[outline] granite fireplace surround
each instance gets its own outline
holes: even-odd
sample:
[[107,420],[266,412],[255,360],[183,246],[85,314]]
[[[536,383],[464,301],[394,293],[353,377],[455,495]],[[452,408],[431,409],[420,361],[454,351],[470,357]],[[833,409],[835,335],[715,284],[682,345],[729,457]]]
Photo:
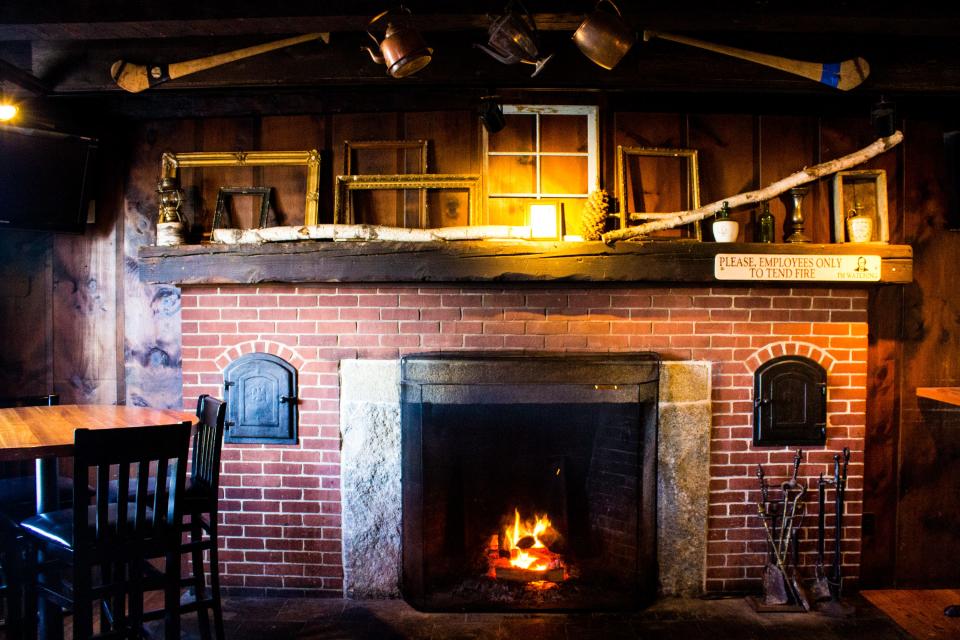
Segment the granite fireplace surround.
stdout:
[[[808,448],[800,479],[815,484],[818,473],[832,473],[832,453],[847,445],[852,451],[843,555],[844,577],[855,582],[859,567],[863,442],[866,404],[867,292],[861,289],[776,286],[757,287],[529,284],[315,284],[187,285],[182,287],[183,386],[186,406],[201,393],[223,394],[223,369],[241,354],[272,353],[290,362],[299,372],[300,439],[296,445],[225,445],[221,490],[221,576],[226,591],[237,594],[398,596],[400,523],[399,357],[415,352],[481,350],[576,352],[654,351],[662,357],[658,455],[658,549],[660,592],[665,595],[757,589],[766,545],[756,514],[758,462],[772,480],[788,476],[794,450],[752,446],[753,372],[764,362],[779,355],[799,354],[820,362],[828,373],[828,446]],[[801,564],[812,569],[815,552],[815,516],[801,534]]]

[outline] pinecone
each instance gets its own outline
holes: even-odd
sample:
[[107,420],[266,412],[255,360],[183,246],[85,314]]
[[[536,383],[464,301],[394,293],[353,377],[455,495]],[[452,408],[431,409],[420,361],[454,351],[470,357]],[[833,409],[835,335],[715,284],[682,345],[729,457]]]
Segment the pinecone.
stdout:
[[606,190],[598,188],[590,192],[586,201],[581,218],[582,233],[584,240],[599,240],[605,229],[606,220],[609,212],[610,204],[610,198],[609,194]]

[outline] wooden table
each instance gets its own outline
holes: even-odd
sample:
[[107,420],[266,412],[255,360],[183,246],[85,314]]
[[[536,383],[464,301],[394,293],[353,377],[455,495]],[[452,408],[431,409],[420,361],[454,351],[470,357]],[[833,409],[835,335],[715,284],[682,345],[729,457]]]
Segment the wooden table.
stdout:
[[[59,405],[53,406],[7,408],[0,409],[0,460],[14,460],[37,459],[37,512],[49,511],[57,508],[57,456],[69,456],[73,454],[75,428],[103,429],[194,422],[195,414],[186,411],[110,405]],[[58,609],[44,605],[40,612],[40,638],[61,638],[63,625]]]

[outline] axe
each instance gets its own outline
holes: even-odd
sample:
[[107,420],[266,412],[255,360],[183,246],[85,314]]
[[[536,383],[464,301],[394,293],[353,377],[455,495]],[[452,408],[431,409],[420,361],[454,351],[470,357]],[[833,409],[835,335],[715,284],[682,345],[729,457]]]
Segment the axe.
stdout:
[[760,64],[813,80],[844,91],[857,87],[869,74],[870,70],[868,62],[860,57],[836,63],[819,63],[803,61],[772,55],[749,51],[727,46],[707,42],[683,36],[653,31],[643,31],[644,41],[659,38],[707,50]]
[[137,93],[167,81],[252,56],[293,45],[318,39],[329,42],[329,33],[311,33],[239,49],[232,51],[200,58],[168,64],[160,64],[140,65],[118,60],[111,65],[111,76],[120,87],[129,92]]

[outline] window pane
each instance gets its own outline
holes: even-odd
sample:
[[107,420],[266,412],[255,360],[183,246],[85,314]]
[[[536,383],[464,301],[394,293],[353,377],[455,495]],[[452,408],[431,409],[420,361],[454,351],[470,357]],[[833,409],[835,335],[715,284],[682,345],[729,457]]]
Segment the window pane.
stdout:
[[489,192],[493,194],[500,193],[534,193],[536,188],[536,165],[534,156],[490,156],[489,161]]
[[540,124],[541,130],[541,152],[574,152],[587,153],[587,118],[582,115],[542,115]]
[[581,220],[586,199],[564,199],[560,201],[563,207],[564,235],[580,235],[582,232],[582,227]]
[[577,157],[561,156],[557,157],[541,156],[541,194],[587,194],[587,169],[588,159],[584,157]]
[[535,116],[526,114],[518,115],[512,114],[505,116],[506,122],[505,128],[496,134],[490,134],[488,138],[488,149],[492,152],[528,152],[535,151]]
[[530,203],[535,202],[535,199],[519,198],[490,198],[488,202],[488,223],[492,225],[513,225],[518,226],[527,224],[527,211]]

